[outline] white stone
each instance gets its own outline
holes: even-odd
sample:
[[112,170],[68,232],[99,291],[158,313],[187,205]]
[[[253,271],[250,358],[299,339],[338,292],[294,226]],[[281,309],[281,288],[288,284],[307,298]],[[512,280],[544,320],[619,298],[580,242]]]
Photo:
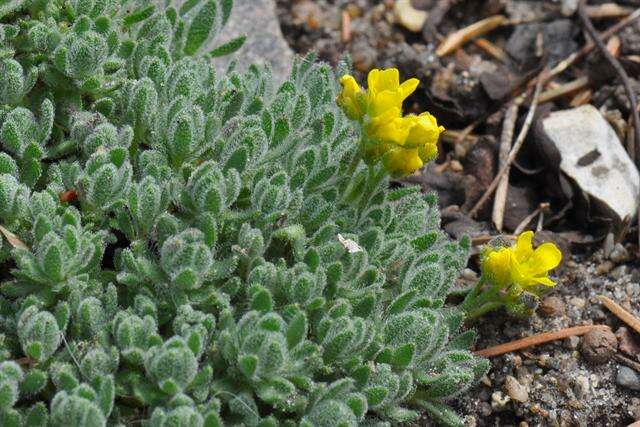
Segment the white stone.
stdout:
[[558,151],[561,159],[560,170],[575,181],[577,185],[595,201],[599,201],[617,216],[617,220],[635,216],[639,203],[640,176],[636,167],[628,155],[614,130],[596,108],[590,104],[576,108],[554,112],[542,121],[542,131]]

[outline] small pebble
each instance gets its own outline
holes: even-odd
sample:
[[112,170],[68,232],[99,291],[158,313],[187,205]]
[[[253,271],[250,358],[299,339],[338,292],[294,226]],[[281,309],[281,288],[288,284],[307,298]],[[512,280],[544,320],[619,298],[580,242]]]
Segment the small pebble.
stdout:
[[608,260],[605,261],[596,266],[596,274],[601,275],[603,275],[611,271],[615,266],[615,265],[612,261]]
[[563,0],[561,4],[561,12],[564,16],[568,17],[573,15],[576,12],[579,5],[579,0]]
[[613,279],[618,280],[627,274],[628,270],[628,266],[626,265],[620,265],[612,270],[610,274]]
[[491,407],[495,410],[500,410],[505,408],[507,404],[510,400],[509,396],[504,395],[501,391],[495,391],[492,395],[491,403]]
[[482,402],[480,405],[480,414],[485,417],[487,417],[491,415],[493,411],[492,410],[492,405],[486,402]]
[[629,253],[625,247],[620,243],[617,243],[614,247],[609,257],[614,263],[622,263],[628,261],[630,258]]
[[609,361],[617,349],[617,341],[616,337],[610,329],[595,329],[588,332],[583,336],[581,350],[582,356],[589,362],[595,364],[603,364]]
[[586,397],[590,392],[590,388],[589,379],[584,376],[577,376],[574,381],[574,385],[573,389],[577,399],[582,399]]
[[637,372],[632,369],[625,366],[619,366],[616,378],[616,383],[621,386],[633,390],[640,390],[640,376]]
[[466,280],[470,281],[475,280],[477,280],[478,276],[476,272],[473,270],[469,268],[465,268],[462,272],[461,277]]
[[584,308],[586,304],[586,300],[582,298],[578,297],[573,297],[569,300],[570,305],[578,309],[582,309]]
[[580,338],[577,336],[571,336],[564,340],[564,344],[565,348],[571,349],[573,350],[577,349],[580,343]]
[[565,314],[566,310],[565,303],[559,297],[553,296],[549,296],[542,301],[540,305],[540,310],[542,314],[548,317],[559,317]]
[[505,382],[505,390],[510,398],[515,401],[522,403],[528,402],[529,397],[529,391],[527,387],[520,384],[517,379],[512,376],[507,376]]
[[492,383],[490,378],[486,375],[484,375],[481,379],[481,381],[485,386],[490,387],[492,386]]
[[633,357],[635,357],[640,354],[640,344],[632,332],[631,332],[625,327],[620,327],[616,332],[616,337],[618,341],[618,348],[621,352]]
[[414,8],[409,0],[397,0],[394,7],[395,19],[404,27],[413,32],[420,32],[422,29],[427,19],[428,15],[425,11],[419,10]]

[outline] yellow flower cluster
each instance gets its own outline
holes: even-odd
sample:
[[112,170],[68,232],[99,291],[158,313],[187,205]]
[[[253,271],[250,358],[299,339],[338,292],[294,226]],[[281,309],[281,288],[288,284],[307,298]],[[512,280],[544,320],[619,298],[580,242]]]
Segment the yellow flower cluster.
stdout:
[[517,295],[538,285],[551,286],[556,285],[548,276],[549,272],[559,265],[563,255],[554,243],[544,243],[534,250],[532,244],[534,233],[530,230],[518,236],[515,246],[496,249],[487,249],[483,255],[482,271],[494,285],[501,289],[513,286],[511,293]]
[[437,141],[444,128],[438,125],[436,118],[426,112],[419,115],[402,115],[402,102],[416,90],[420,80],[413,78],[401,83],[398,70],[393,68],[384,70],[373,69],[369,74],[367,91],[363,90],[352,76],[346,75],[341,78],[342,91],[339,95],[337,102],[349,118],[360,121],[363,125],[364,134],[361,142],[363,158],[369,165],[381,160],[391,174],[399,176],[409,175],[422,167],[424,163],[433,159],[437,154]]

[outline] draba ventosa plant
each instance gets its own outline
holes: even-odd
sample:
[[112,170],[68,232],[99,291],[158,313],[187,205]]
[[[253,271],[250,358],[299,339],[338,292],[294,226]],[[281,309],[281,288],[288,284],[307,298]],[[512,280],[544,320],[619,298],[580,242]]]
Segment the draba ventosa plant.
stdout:
[[423,414],[445,425],[463,425],[448,403],[469,390],[488,370],[488,362],[470,353],[475,333],[462,327],[467,310],[445,302],[470,250],[470,240],[450,241],[440,229],[436,199],[411,186],[390,189],[388,177],[411,174],[435,156],[441,128],[431,114],[403,115],[402,103],[419,84],[415,79],[401,84],[397,69],[372,71],[366,91],[348,76],[345,63],[337,73],[311,56],[296,60],[285,83],[275,84],[267,67],[216,72],[214,58],[240,48],[243,37],[218,46],[214,40],[230,17],[232,0],[189,0],[176,7],[166,2],[115,0],[13,0],[0,3],[0,338],[0,425],[12,427],[179,426],[386,426],[416,423]]

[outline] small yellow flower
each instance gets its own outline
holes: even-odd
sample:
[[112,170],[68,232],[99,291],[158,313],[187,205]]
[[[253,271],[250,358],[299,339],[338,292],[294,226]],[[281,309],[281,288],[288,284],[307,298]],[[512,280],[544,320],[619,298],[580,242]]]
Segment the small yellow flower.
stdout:
[[416,116],[407,116],[406,119],[411,121],[411,128],[405,145],[409,147],[418,147],[428,145],[432,145],[436,146],[440,135],[444,131],[444,127],[438,125],[436,118],[430,114],[426,112]]
[[365,92],[351,75],[344,75],[340,81],[343,88],[338,97],[337,101],[348,117],[361,122],[364,130],[361,142],[361,153],[365,163],[372,164],[381,160],[392,175],[408,175],[414,172],[437,155],[437,142],[440,134],[444,129],[430,113],[402,116],[403,101],[415,91],[419,83],[418,79],[413,78],[401,83],[398,69],[392,68],[384,70],[373,69],[368,76],[368,87]]
[[562,257],[562,253],[554,243],[548,242],[541,245],[534,250],[532,245],[532,241],[534,234],[531,230],[521,234],[518,238],[513,251],[513,260],[512,277],[513,281],[521,286],[526,287],[537,285],[554,286],[555,284],[548,276],[548,272],[554,269],[560,264]]
[[515,285],[518,293],[538,285],[551,286],[556,285],[549,277],[549,271],[557,267],[561,262],[562,254],[554,243],[544,243],[534,250],[532,245],[533,231],[527,231],[518,236],[515,246],[497,249],[490,249],[484,253],[482,265],[483,272],[488,276],[492,283],[500,288],[506,288],[510,285]]

